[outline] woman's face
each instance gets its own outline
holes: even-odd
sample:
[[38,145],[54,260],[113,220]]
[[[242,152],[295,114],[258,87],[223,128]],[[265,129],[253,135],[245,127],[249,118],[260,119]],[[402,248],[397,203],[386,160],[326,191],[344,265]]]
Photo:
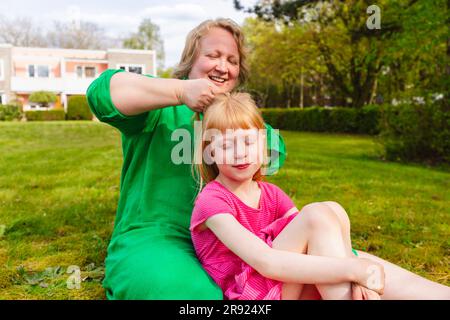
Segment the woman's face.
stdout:
[[213,28],[205,36],[201,38],[197,58],[193,65],[188,77],[190,79],[207,78],[220,88],[225,92],[230,92],[236,85],[238,81],[239,71],[239,53],[237,44],[230,32],[221,28]]

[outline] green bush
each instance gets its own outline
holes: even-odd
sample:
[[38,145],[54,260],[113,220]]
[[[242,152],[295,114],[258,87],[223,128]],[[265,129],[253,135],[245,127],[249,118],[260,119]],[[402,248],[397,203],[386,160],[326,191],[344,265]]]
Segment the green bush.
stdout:
[[375,135],[380,132],[380,116],[381,118],[380,111],[381,107],[378,105],[368,105],[358,110],[357,121],[357,128],[358,126],[357,132],[366,134]]
[[302,109],[298,108],[282,109],[261,109],[264,119],[275,128],[287,130],[300,131],[326,132],[347,133],[377,134],[379,131],[379,106],[367,106],[361,109],[337,107],[330,108],[320,107],[310,107]]
[[353,133],[358,132],[358,109],[352,108],[345,108],[339,107],[335,108],[329,109],[329,121],[327,125],[329,126],[329,131],[336,132],[349,133]]
[[381,142],[384,146],[386,159],[397,161],[410,161],[434,163],[450,162],[450,109],[444,105],[437,104],[413,105],[383,106],[381,114]]
[[29,101],[32,102],[38,103],[41,107],[47,108],[49,107],[51,103],[55,103],[57,100],[57,96],[55,93],[47,91],[37,91],[32,93],[29,97]]
[[26,111],[25,113],[26,119],[29,121],[44,121],[61,120],[65,120],[65,114],[64,110],[60,109],[56,109],[52,110],[48,110]]
[[87,101],[86,96],[71,96],[68,101],[67,114],[67,119],[70,120],[91,120],[93,116],[93,115],[90,109]]
[[21,119],[22,114],[18,105],[10,105],[12,104],[2,105],[0,103],[0,121],[4,121],[19,120]]

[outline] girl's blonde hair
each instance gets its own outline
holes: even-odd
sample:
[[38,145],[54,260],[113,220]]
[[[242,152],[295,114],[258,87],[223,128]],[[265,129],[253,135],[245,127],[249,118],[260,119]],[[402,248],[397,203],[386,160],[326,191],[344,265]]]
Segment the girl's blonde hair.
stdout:
[[[211,142],[206,137],[208,130],[215,129],[225,133],[227,129],[232,129],[236,130],[241,129],[266,129],[261,113],[249,93],[237,92],[235,93],[226,93],[217,95],[213,103],[204,110],[202,122],[202,136],[197,138],[194,156],[193,173],[198,183],[199,190],[202,190],[203,185],[215,179],[219,173],[218,166],[214,163],[208,165],[203,157],[205,150]],[[267,158],[267,154],[266,141],[264,138],[263,151],[262,153],[263,157],[262,161],[265,165]],[[261,181],[263,176],[261,172],[261,166],[258,171],[253,175],[253,180]],[[198,112],[195,119],[200,120]]]
[[236,87],[245,83],[248,78],[249,72],[249,68],[247,62],[247,50],[245,46],[245,39],[240,26],[231,19],[219,18],[213,20],[206,20],[188,33],[185,45],[179,64],[174,68],[173,77],[180,79],[187,78],[198,55],[200,47],[200,40],[213,28],[221,28],[231,33],[237,44],[239,56],[239,66],[240,68],[238,80],[238,84]]

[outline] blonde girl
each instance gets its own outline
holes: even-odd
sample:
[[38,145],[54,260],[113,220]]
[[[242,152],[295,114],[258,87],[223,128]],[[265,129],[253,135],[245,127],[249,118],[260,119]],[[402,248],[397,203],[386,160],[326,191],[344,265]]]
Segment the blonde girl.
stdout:
[[[366,298],[378,298],[383,291],[384,275],[382,266],[367,259],[356,259],[352,253],[350,238],[341,225],[340,217],[325,204],[307,205],[299,211],[290,198],[276,185],[263,181],[261,172],[264,161],[265,139],[260,133],[264,131],[264,122],[251,97],[245,93],[233,93],[218,96],[213,104],[205,110],[202,124],[203,138],[197,144],[196,159],[203,159],[196,166],[199,177],[206,185],[197,198],[192,215],[190,228],[196,253],[205,269],[222,289],[226,299],[300,299],[305,298],[352,299],[351,283],[359,284]],[[371,284],[370,275],[376,278]],[[371,267],[374,272],[367,272]]]

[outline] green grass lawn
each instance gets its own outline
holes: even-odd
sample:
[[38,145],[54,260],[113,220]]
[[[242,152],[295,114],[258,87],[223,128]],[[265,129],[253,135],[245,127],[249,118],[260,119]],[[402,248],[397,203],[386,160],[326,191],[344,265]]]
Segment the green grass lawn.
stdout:
[[[120,134],[113,128],[97,122],[38,122],[20,123],[0,123],[0,299],[105,299],[101,283],[106,248],[111,234],[118,199],[121,162]],[[370,252],[430,279],[450,286],[449,254],[450,242],[450,176],[448,168],[436,168],[384,162],[378,158],[379,148],[373,137],[349,135],[283,132],[288,151],[287,161],[283,169],[270,180],[284,189],[293,199],[299,208],[310,202],[332,200],[342,203],[351,218],[354,248]],[[80,266],[82,282],[79,289],[68,289],[66,282],[70,275],[66,271],[70,265]]]

